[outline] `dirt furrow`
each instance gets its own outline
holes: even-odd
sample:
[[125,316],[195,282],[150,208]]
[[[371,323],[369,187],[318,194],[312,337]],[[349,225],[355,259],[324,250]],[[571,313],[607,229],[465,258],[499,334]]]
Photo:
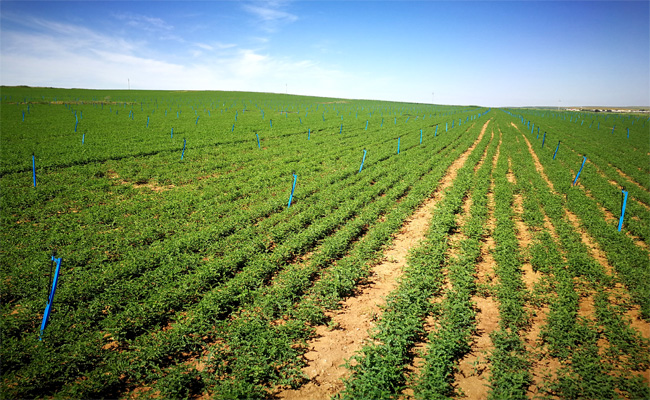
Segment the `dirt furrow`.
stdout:
[[637,182],[631,177],[623,172],[623,171],[611,164],[609,164],[609,166],[615,169],[621,177],[632,183],[641,189],[647,192],[650,192],[650,190],[646,187],[642,185]]
[[[548,394],[540,392],[540,388],[544,383],[554,379],[561,364],[558,359],[549,355],[546,346],[542,346],[540,342],[541,329],[546,323],[549,310],[549,306],[545,304],[535,311],[532,318],[530,329],[527,334],[525,339],[530,353],[532,354],[533,363],[531,369],[533,381],[529,389],[533,398],[540,395],[548,396]],[[541,210],[544,217],[544,227],[549,233],[556,244],[559,240],[558,235],[545,212]]]
[[[587,196],[595,201],[597,206],[605,216],[605,221],[609,223],[618,224],[619,217],[613,215],[611,212],[604,208],[592,194],[591,191],[584,187],[582,187],[586,196]],[[625,231],[625,233],[637,246],[642,248],[648,251],[650,248],[646,242],[642,239],[634,235],[628,231]]]
[[[487,197],[488,201],[488,218],[486,224],[486,238],[481,247],[481,256],[476,267],[477,294],[471,296],[476,308],[476,315],[477,331],[472,348],[465,358],[459,361],[458,370],[454,377],[458,391],[464,393],[469,399],[486,399],[489,389],[489,383],[487,379],[487,358],[493,346],[489,335],[498,328],[499,315],[497,301],[485,288],[493,282],[495,261],[492,254],[495,248],[493,233],[496,226],[496,221],[494,215],[495,206],[494,193],[494,181],[492,181]],[[493,171],[499,158],[502,138],[501,132],[499,130],[499,141],[492,164]]]
[[326,313],[331,320],[330,326],[337,327],[331,330],[326,326],[317,326],[316,331],[316,338],[309,342],[310,351],[305,354],[307,365],[303,371],[310,381],[299,389],[281,391],[277,397],[285,399],[328,399],[343,388],[342,378],[348,375],[348,370],[343,366],[344,362],[358,351],[369,338],[369,329],[373,326],[381,310],[380,306],[385,303],[386,296],[397,287],[399,277],[402,273],[410,249],[417,245],[424,237],[429,227],[432,216],[432,209],[441,199],[445,191],[453,182],[468,157],[482,139],[490,120],[487,120],[476,140],[460,157],[453,162],[439,183],[432,196],[422,204],[406,222],[384,254],[383,261],[372,268],[371,275],[368,279],[369,283],[362,288],[357,296],[347,298],[340,309]]
[[[602,266],[605,273],[611,276],[616,276],[616,272],[608,262],[606,255],[592,237],[581,227],[579,218],[565,207],[565,215],[569,221],[580,235],[582,241],[588,249],[589,254]],[[644,321],[640,317],[640,310],[638,306],[634,306],[627,314],[632,320],[632,326],[639,331],[647,338],[650,334],[650,329]],[[527,144],[535,165],[537,171],[549,184],[553,193],[557,195],[545,172],[543,167],[528,140],[524,134],[524,138]],[[584,316],[593,315],[594,306],[592,296],[587,296],[580,299],[579,315]]]

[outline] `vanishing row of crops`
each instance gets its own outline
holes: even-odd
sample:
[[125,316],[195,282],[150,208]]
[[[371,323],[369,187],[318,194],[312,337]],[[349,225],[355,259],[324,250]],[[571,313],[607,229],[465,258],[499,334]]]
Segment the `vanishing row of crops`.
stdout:
[[[147,385],[167,396],[180,396],[205,390],[224,396],[261,396],[269,385],[297,385],[302,381],[299,355],[314,323],[323,323],[324,312],[353,291],[392,234],[432,191],[450,163],[471,144],[478,131],[475,122],[483,110],[372,103],[319,104],[312,99],[285,105],[275,96],[260,97],[256,103],[241,94],[168,95],[149,101],[95,101],[64,92],[19,99],[3,97],[3,247],[9,250],[3,253],[3,381],[9,395],[23,397],[51,394],[78,398],[115,397]],[[39,325],[48,291],[49,255],[53,249],[65,260],[51,320],[39,343]],[[298,179],[291,207],[287,206],[293,171]],[[192,361],[209,352],[206,366],[192,369]],[[32,185],[31,154],[35,153],[36,187]]]
[[[151,394],[174,398],[208,394],[218,398],[271,397],[281,388],[298,388],[307,381],[301,369],[315,326],[329,322],[325,314],[357,289],[410,215],[436,191],[453,162],[466,152],[467,159],[435,205],[426,238],[414,248],[395,292],[391,293],[366,346],[351,361],[341,398],[439,398],[463,394],[462,364],[472,357],[478,335],[489,334],[491,347],[476,371],[491,398],[520,398],[536,394],[575,398],[648,398],[649,345],[634,322],[647,323],[650,314],[649,217],[650,194],[648,118],[530,110],[494,110],[242,93],[106,92],[3,88],[0,180],[2,216],[2,393],[10,397],[110,398]],[[39,342],[40,326],[51,280],[50,254],[54,249],[64,261],[50,321]],[[498,328],[488,333],[479,330],[481,302],[488,298],[498,303]],[[617,231],[623,186],[630,195],[622,231]],[[496,262],[478,279],[487,251]],[[592,238],[607,257],[599,259],[584,238]],[[589,157],[576,186],[571,186],[585,153]],[[417,343],[425,343],[421,364],[414,365]],[[486,248],[487,238],[494,238],[494,249]]]
[[[513,118],[499,111],[491,128],[496,137],[491,143],[484,137],[436,208],[426,240],[411,252],[411,258],[400,286],[387,300],[386,309],[372,337],[374,343],[365,346],[349,366],[352,373],[342,394],[342,398],[386,398],[410,396],[425,399],[462,396],[468,388],[459,366],[468,360],[478,335],[489,333],[492,347],[485,355],[487,373],[481,384],[490,385],[487,396],[494,399],[557,396],[561,398],[645,398],[649,397],[650,345],[647,326],[650,273],[647,241],[632,236],[632,227],[618,233],[617,220],[607,220],[603,204],[589,189],[603,178],[595,162],[584,173],[580,185],[571,187],[576,173],[566,166],[570,160],[579,165],[580,157],[564,149],[567,155],[553,158],[555,147],[542,148],[542,138],[530,133],[521,117]],[[476,303],[495,298],[499,308],[498,328],[490,332],[478,332]],[[487,274],[489,281],[478,281],[477,264],[481,263],[480,241],[490,235],[496,243],[493,252],[495,264]],[[547,127],[566,144],[583,145],[578,133]],[[608,257],[598,262],[594,253],[582,240],[584,235],[595,238]],[[475,375],[482,375],[480,360],[475,358]],[[649,227],[643,215],[627,214]],[[424,360],[410,369],[416,354],[421,354]],[[435,319],[428,333],[424,328],[427,317]],[[463,200],[471,205],[466,215],[460,210]],[[426,342],[423,352],[414,352],[415,344]],[[490,231],[485,224],[489,212],[494,227]],[[488,213],[488,189],[494,200]],[[536,168],[532,153],[539,158],[542,167]],[[647,209],[647,204],[635,199],[638,207]],[[453,214],[463,214],[460,226]],[[494,163],[478,162],[481,155]],[[580,222],[574,223],[570,215],[577,215]],[[649,185],[635,185],[646,192]],[[494,160],[497,146],[500,156]],[[552,188],[542,177],[549,178]]]

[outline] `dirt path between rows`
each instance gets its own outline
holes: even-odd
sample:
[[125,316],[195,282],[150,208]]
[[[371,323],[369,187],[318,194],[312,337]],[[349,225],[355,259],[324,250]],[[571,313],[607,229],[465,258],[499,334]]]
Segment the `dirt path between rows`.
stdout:
[[386,296],[397,287],[399,278],[406,264],[406,259],[410,249],[417,245],[427,232],[433,215],[431,210],[441,199],[445,190],[454,182],[458,171],[464,164],[467,158],[482,139],[490,120],[487,120],[476,140],[461,156],[452,163],[431,197],[422,204],[406,222],[384,254],[383,262],[372,268],[369,284],[364,287],[357,296],[347,298],[340,309],[326,313],[331,319],[331,325],[338,327],[332,330],[325,326],[317,326],[316,331],[316,338],[309,342],[310,351],[305,354],[308,365],[302,370],[311,381],[296,390],[285,390],[278,393],[278,397],[284,399],[327,399],[343,389],[342,378],[348,375],[348,370],[343,366],[344,362],[357,352],[369,337],[369,332],[381,311],[380,306],[385,303]]
[[616,170],[621,177],[634,184],[641,189],[647,192],[650,192],[648,188],[637,182],[630,176],[625,173],[617,167],[610,163],[609,166],[610,166]]
[[[589,254],[602,266],[605,273],[611,276],[616,276],[617,273],[612,266],[608,263],[606,255],[595,241],[580,225],[580,219],[565,207],[565,214],[572,225],[580,235],[582,241],[588,249]],[[640,319],[640,308],[636,304],[632,309],[628,311],[627,315],[631,320],[631,324],[633,328],[638,330],[647,339],[650,335],[650,330],[646,322]],[[554,194],[558,195],[554,188],[548,179],[541,164],[528,139],[523,135],[533,159],[536,169],[547,182]],[[592,314],[594,305],[591,296],[581,298],[579,315],[585,315]]]
[[[454,382],[456,382],[457,391],[464,393],[470,399],[486,399],[489,389],[489,384],[486,374],[488,362],[487,358],[493,346],[489,335],[498,328],[499,317],[498,304],[495,298],[489,295],[482,296],[476,293],[472,299],[476,306],[476,334],[470,351],[465,358],[459,360],[458,369],[454,376]],[[495,248],[493,234],[496,224],[494,213],[495,206],[494,193],[494,181],[492,180],[488,194],[488,215],[486,225],[485,239],[481,247],[481,255],[476,267],[476,281],[480,291],[482,285],[491,284],[494,277],[494,268],[496,263],[492,254]],[[500,148],[503,136],[499,130],[499,142],[492,163],[492,170],[494,170],[500,155]]]

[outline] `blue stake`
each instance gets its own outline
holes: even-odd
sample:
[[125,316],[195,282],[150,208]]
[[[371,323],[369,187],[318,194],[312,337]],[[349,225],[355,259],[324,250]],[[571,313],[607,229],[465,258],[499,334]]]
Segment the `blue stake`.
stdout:
[[26,112],[22,111],[22,121],[24,121],[25,117],[25,113]]
[[198,125],[198,121],[200,117],[198,115],[195,123],[195,125]]
[[438,125],[436,125],[436,129],[435,132],[434,137],[438,137],[437,136]]
[[397,152],[398,155],[400,152],[400,141],[401,137],[398,137],[398,141]]
[[86,143],[85,142],[85,133],[83,133],[82,138],[82,144]]
[[42,335],[48,323],[54,296],[56,291],[62,258],[55,258],[53,254],[50,260],[56,262],[56,268],[50,291],[43,318],[40,330],[39,341],[42,341]]
[[364,150],[364,156],[363,154],[362,162],[360,166],[359,173],[362,171],[363,165],[365,161],[366,155],[366,151],[364,148],[363,152]]
[[612,129],[611,135],[612,133],[613,135],[615,128],[615,124]]
[[343,124],[341,124],[340,127],[340,133],[339,131],[340,135],[342,132],[342,128]]
[[554,161],[557,154],[561,141],[558,141],[558,143],[555,151],[553,157],[553,159]]
[[288,204],[288,208],[290,207],[294,193],[295,188],[297,180],[297,176],[294,172],[293,174],[293,176],[294,178],[291,193]]
[[270,127],[272,127],[272,119],[270,119]]
[[546,132],[544,132],[542,145],[542,149],[543,149],[545,141],[546,136]]
[[184,144],[183,146],[181,159],[182,161],[184,157],[184,153],[186,146],[186,139],[184,139]]
[[310,127],[308,130],[308,140],[310,140]]
[[368,120],[367,120],[365,128],[366,131],[368,127]]
[[149,117],[150,119],[149,115],[147,118],[147,122],[146,126],[148,129],[149,121]]
[[623,200],[622,205],[621,213],[619,221],[618,230],[620,232],[622,228],[626,206],[627,199],[628,195],[628,191],[622,189]]
[[33,186],[36,187],[36,181],[35,164],[35,157],[33,153],[32,155],[33,173]]
[[627,129],[627,137],[629,140],[629,126]]
[[173,126],[171,129],[171,137],[173,140]]
[[260,136],[256,133],[258,148],[261,149],[259,137]]
[[235,124],[233,123],[231,130],[232,133],[234,130]]
[[78,121],[75,122],[75,127],[74,132],[77,132],[77,129]]
[[420,145],[422,142],[422,128],[420,131],[421,136],[420,134]]
[[587,157],[585,156],[583,156],[583,161],[579,171],[578,172],[576,176],[572,185],[573,186],[575,186],[582,170],[584,166],[587,159]]

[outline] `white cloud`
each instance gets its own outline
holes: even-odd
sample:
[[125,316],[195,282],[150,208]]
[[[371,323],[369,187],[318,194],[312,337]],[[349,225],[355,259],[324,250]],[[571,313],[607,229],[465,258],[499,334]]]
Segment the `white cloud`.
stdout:
[[[2,34],[0,68],[0,84],[92,88],[124,88],[129,78],[133,89],[237,90],[267,92],[284,92],[287,83],[290,93],[335,96],[352,86],[352,77],[335,69],[324,67],[311,60],[275,57],[257,50],[243,48],[231,43],[212,42],[206,43],[194,43],[186,50],[193,58],[185,59],[152,50],[146,43],[100,33],[84,27],[55,23],[39,20],[40,32],[28,32],[3,29]],[[169,60],[184,60],[175,62]]]
[[289,3],[283,2],[272,1],[270,2],[256,2],[252,4],[244,4],[243,9],[248,13],[253,15],[258,25],[264,30],[271,33],[277,31],[281,25],[292,23],[298,20],[298,16],[282,10]]
[[172,30],[173,26],[169,25],[163,20],[159,18],[142,15],[127,13],[112,14],[117,19],[126,22],[128,26],[147,31],[151,32],[168,31]]

